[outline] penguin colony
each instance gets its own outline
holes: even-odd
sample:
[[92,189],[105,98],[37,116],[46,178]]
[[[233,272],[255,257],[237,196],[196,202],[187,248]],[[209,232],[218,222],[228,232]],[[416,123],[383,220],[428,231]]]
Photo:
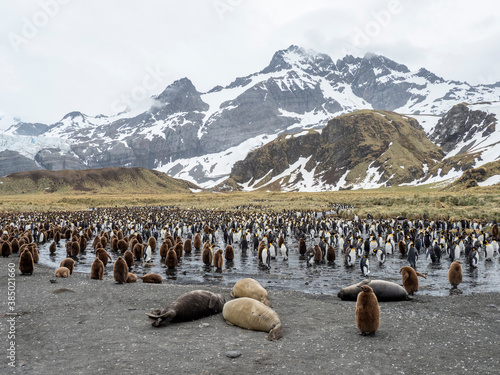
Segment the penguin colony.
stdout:
[[[422,264],[459,260],[470,267],[476,267],[481,260],[491,261],[499,255],[497,224],[467,221],[445,221],[393,219],[385,220],[344,219],[314,212],[283,211],[279,213],[244,210],[226,211],[204,210],[183,210],[173,207],[99,209],[73,212],[54,212],[47,214],[5,214],[0,219],[0,251],[4,257],[15,255],[23,259],[23,273],[31,274],[39,257],[38,246],[47,242],[49,254],[56,254],[65,246],[67,259],[77,260],[80,254],[85,253],[88,259],[89,245],[104,266],[103,274],[107,273],[108,263],[114,264],[113,260],[120,256],[130,270],[135,264],[154,265],[152,255],[159,252],[161,261],[167,268],[175,269],[181,264],[184,254],[201,251],[203,263],[210,269],[219,270],[233,262],[237,252],[257,257],[262,269],[271,269],[276,262],[286,262],[291,255],[304,259],[307,265],[342,264],[346,267],[357,266],[362,276],[368,276],[372,267],[382,267],[389,258],[398,256],[407,260],[409,266],[415,270]],[[100,263],[96,262],[92,278],[100,279]],[[125,282],[124,271],[117,282]],[[74,261],[68,268],[72,274],[75,265]],[[299,243],[291,249],[289,243]],[[31,256],[27,255],[21,256],[27,249]],[[224,243],[224,247],[218,248],[219,243]],[[483,229],[488,224],[490,230]]]
[[[3,257],[18,257],[19,273],[29,275],[36,271],[35,266],[39,259],[39,245],[47,243],[47,253],[54,254],[65,250],[67,256],[54,274],[59,277],[69,277],[78,267],[78,256],[91,252],[95,254],[90,273],[90,279],[101,280],[112,271],[115,283],[124,284],[141,280],[148,283],[161,283],[163,278],[158,274],[136,275],[130,272],[138,262],[146,266],[153,264],[152,254],[158,253],[162,263],[168,268],[176,269],[184,256],[196,252],[201,253],[205,267],[222,272],[223,265],[234,261],[235,253],[240,252],[257,257],[262,269],[271,269],[276,261],[286,262],[290,256],[302,257],[308,266],[338,262],[348,268],[358,265],[362,277],[370,274],[370,267],[381,267],[392,257],[401,257],[408,260],[408,266],[401,268],[402,283],[410,294],[418,291],[418,280],[415,275],[425,276],[415,271],[420,264],[450,262],[449,279],[451,288],[457,288],[462,281],[462,263],[476,268],[479,261],[493,261],[499,254],[497,223],[457,221],[389,219],[381,220],[347,219],[325,213],[288,211],[278,213],[255,210],[218,211],[214,210],[184,210],[174,207],[141,207],[135,208],[95,209],[86,211],[12,214],[0,215],[0,250]],[[405,279],[412,279],[412,285],[405,285]],[[288,246],[292,241],[297,244],[295,248]],[[217,246],[221,242],[225,244],[224,249]],[[113,263],[112,253],[118,258]],[[484,230],[486,225],[493,229]]]

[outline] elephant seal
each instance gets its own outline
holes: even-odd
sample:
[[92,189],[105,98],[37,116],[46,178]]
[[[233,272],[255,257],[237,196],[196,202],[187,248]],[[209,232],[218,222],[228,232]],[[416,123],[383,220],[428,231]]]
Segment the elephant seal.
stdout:
[[380,308],[378,302],[378,300],[371,287],[367,285],[362,285],[361,287],[362,291],[357,295],[356,310],[356,323],[361,335],[374,335],[379,328],[380,324]]
[[206,290],[195,290],[183,294],[167,306],[161,309],[155,309],[147,314],[149,319],[154,327],[166,326],[170,323],[177,322],[183,322],[195,320],[222,312],[225,303],[225,299],[221,294],[217,294]]
[[366,285],[371,287],[379,302],[402,301],[411,299],[404,288],[395,283],[383,280],[372,280],[366,279],[358,283],[347,287],[340,290],[337,296],[343,300],[356,301],[358,294],[362,291],[361,286]]
[[254,279],[250,278],[245,278],[236,282],[230,294],[232,298],[247,297],[252,298],[261,302],[267,306],[272,307],[272,306],[268,298],[268,294],[266,290],[259,282]]
[[251,330],[269,332],[267,339],[274,342],[282,338],[282,325],[278,315],[274,310],[262,303],[252,298],[242,297],[230,301],[225,304],[222,312],[223,316],[227,323]]

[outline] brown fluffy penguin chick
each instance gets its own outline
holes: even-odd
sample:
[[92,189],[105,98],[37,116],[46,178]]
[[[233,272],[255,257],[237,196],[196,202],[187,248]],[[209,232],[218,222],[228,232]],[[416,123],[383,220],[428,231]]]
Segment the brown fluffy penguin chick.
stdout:
[[74,269],[75,262],[73,259],[69,258],[64,258],[60,263],[60,267],[65,267],[69,269],[70,273],[71,275]]
[[225,259],[228,261],[233,261],[234,259],[234,249],[231,245],[227,245],[225,249]]
[[448,278],[450,283],[453,288],[456,288],[462,281],[462,269],[461,262],[459,261],[455,261],[451,263],[448,273]]
[[362,291],[357,295],[356,310],[356,321],[357,327],[362,335],[374,335],[379,328],[380,324],[380,309],[376,295],[373,292],[372,288],[367,285],[361,286]]
[[108,261],[112,261],[112,259],[105,249],[100,248],[96,250],[95,255],[102,261],[104,266],[107,266],[108,262]]
[[161,275],[154,273],[150,273],[140,277],[144,284],[145,283],[149,283],[160,284],[162,283],[162,279]]
[[124,260],[126,261],[127,265],[129,268],[133,266],[134,264],[134,257],[133,253],[129,250],[127,250],[123,255]]
[[426,276],[414,270],[411,266],[405,266],[400,269],[400,272],[402,276],[402,280],[403,286],[407,292],[408,294],[413,295],[419,288],[418,276],[420,276],[426,278]]
[[66,278],[70,276],[70,270],[66,267],[60,267],[56,269],[54,275],[56,276],[54,277],[59,277]]
[[8,257],[12,252],[10,243],[7,241],[6,241],[1,244],[1,253],[2,257]]
[[55,241],[51,243],[49,247],[49,252],[51,255],[56,253],[56,247],[57,249],[56,245],[57,246]]
[[317,264],[318,263],[322,262],[323,258],[323,256],[320,246],[316,244],[314,247],[314,260]]
[[71,256],[71,250],[72,242],[66,242],[65,249],[66,247],[66,254],[68,257]]
[[192,251],[192,243],[191,239],[188,238],[184,243],[184,253],[186,254],[190,254]]
[[200,250],[202,246],[202,243],[200,235],[197,233],[194,238],[193,243],[193,247],[194,245],[195,250]]
[[304,255],[306,253],[307,249],[305,240],[302,238],[299,239],[298,250],[300,255]]
[[210,247],[204,247],[202,254],[202,260],[205,265],[210,266],[212,265],[212,258],[213,256],[212,251]]
[[104,270],[104,266],[101,260],[97,257],[96,257],[91,265],[90,276],[91,279],[102,280],[103,278]]
[[26,248],[21,254],[19,260],[19,269],[22,275],[29,274],[29,275],[33,274],[34,268],[34,263],[32,255],[30,251]]
[[122,239],[119,239],[117,245],[118,250],[122,252],[123,254],[128,248],[128,244],[126,240]]
[[177,255],[177,259],[179,260],[182,256],[183,252],[183,243],[179,242],[178,241],[175,245],[174,249]]
[[165,259],[169,248],[168,243],[165,241],[161,244],[159,252],[161,259]]
[[138,279],[138,277],[133,273],[129,272],[127,278],[126,282],[129,283],[135,283]]
[[142,259],[144,255],[144,247],[142,244],[138,243],[137,242],[134,246],[133,250],[134,258],[139,261],[142,260]]
[[213,257],[213,266],[218,269],[222,269],[223,265],[223,260],[224,262],[223,255],[223,250],[221,249],[219,249],[215,251]]
[[155,251],[157,246],[157,242],[155,238],[154,237],[150,237],[148,240],[148,244],[151,248],[151,251]]
[[178,261],[177,254],[174,248],[170,248],[167,253],[165,259],[165,263],[168,268],[172,269],[177,267]]
[[334,262],[336,258],[335,250],[333,246],[330,245],[327,249],[327,255],[326,257],[328,262]]
[[17,238],[13,238],[11,242],[11,250],[12,254],[16,254],[19,253],[19,246],[20,248],[19,242]]
[[406,254],[406,249],[405,242],[401,240],[398,243],[398,247],[399,253],[402,255],[400,256],[405,256]]
[[117,283],[121,284],[126,282],[128,275],[128,267],[124,259],[121,256],[115,261],[113,269],[114,279]]
[[115,236],[113,236],[111,240],[110,245],[112,251],[118,251],[118,241],[119,241],[117,237]]
[[80,243],[77,241],[73,241],[71,244],[71,257],[77,257],[80,252]]

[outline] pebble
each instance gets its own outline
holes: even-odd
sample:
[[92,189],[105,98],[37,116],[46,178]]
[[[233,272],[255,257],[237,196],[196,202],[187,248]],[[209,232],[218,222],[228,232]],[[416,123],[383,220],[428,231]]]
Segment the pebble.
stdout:
[[226,357],[231,358],[237,358],[241,356],[241,352],[237,351],[230,351],[226,352]]
[[198,326],[201,328],[205,328],[210,326],[210,324],[208,323],[202,323]]

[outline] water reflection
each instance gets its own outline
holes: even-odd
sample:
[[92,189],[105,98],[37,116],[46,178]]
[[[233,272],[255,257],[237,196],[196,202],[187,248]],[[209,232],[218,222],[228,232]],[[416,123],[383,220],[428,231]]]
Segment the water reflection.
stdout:
[[[280,255],[270,263],[272,268],[260,267],[257,257],[257,252],[251,248],[243,255],[238,245],[234,246],[235,256],[233,261],[225,261],[221,270],[203,264],[200,250],[195,250],[190,254],[185,254],[180,258],[177,269],[168,269],[161,260],[158,251],[152,254],[152,264],[147,264],[137,261],[131,269],[138,277],[153,272],[166,276],[167,281],[182,284],[217,284],[231,286],[241,278],[254,277],[266,287],[291,290],[298,290],[306,293],[336,295],[341,288],[363,280],[359,266],[359,260],[353,268],[344,266],[343,257],[338,256],[335,262],[308,265],[306,257],[298,255],[298,243],[289,239],[287,243],[289,250],[289,259],[285,262]],[[463,280],[459,291],[449,291],[448,270],[451,261],[445,257],[441,259],[441,263],[429,264],[421,253],[417,265],[417,271],[425,274],[428,279],[419,279],[420,289],[418,294],[433,295],[444,295],[460,293],[468,294],[481,292],[500,291],[500,264],[498,256],[491,261],[485,261],[482,257],[476,269],[464,264],[463,271]],[[382,279],[402,284],[399,269],[408,264],[407,260],[396,255],[387,255],[387,261],[380,266],[375,256],[370,256],[370,279]],[[40,255],[40,263],[56,268],[66,256],[65,240],[61,240],[54,255],[49,254],[49,243],[39,245]],[[75,272],[89,273],[94,256],[90,242],[85,250],[80,253],[75,263]],[[113,262],[122,254],[109,251],[112,259],[105,268],[105,272],[112,275]],[[218,246],[224,249],[226,244],[219,242]],[[307,246],[313,246],[313,242],[308,240]]]

